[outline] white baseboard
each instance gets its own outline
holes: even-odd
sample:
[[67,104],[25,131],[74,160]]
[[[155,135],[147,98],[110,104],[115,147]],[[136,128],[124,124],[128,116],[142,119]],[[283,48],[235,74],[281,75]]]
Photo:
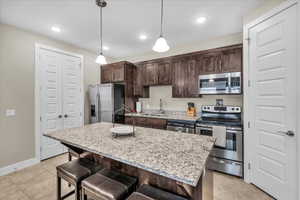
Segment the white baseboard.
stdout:
[[13,164],[5,167],[0,168],[0,176],[6,175],[13,172],[26,168],[39,163],[40,161],[40,160],[36,158],[31,158],[33,159],[30,159]]

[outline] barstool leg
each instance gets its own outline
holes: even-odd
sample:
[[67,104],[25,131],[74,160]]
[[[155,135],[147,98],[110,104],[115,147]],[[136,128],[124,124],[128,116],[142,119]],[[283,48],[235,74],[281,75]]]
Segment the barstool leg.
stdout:
[[80,196],[80,187],[79,189],[80,185],[79,187],[77,183],[75,186],[75,200],[80,200],[81,199]]
[[[68,158],[69,162],[72,161],[72,156],[70,152],[70,149],[68,152]],[[71,187],[71,185],[72,184],[68,183],[68,187]]]
[[61,179],[58,175],[57,178],[57,200],[61,200]]

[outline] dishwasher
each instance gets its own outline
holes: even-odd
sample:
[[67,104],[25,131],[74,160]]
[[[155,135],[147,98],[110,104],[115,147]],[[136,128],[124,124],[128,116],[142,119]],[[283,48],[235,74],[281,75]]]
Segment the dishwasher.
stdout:
[[194,121],[182,120],[168,120],[167,123],[167,130],[179,132],[195,134],[195,123]]

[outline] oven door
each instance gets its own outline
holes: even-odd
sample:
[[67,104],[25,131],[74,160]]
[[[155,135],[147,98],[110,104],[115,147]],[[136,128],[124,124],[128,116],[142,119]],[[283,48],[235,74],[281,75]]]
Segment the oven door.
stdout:
[[216,157],[223,158],[235,161],[242,162],[243,162],[243,134],[241,130],[227,129],[226,132],[226,147],[224,148],[219,147],[215,146],[215,148],[213,150],[212,155]]
[[204,75],[200,75],[199,78],[199,94],[225,94],[230,93],[230,73],[224,73],[222,74],[218,74]]
[[[224,148],[216,146],[215,145],[213,149],[211,155],[215,157],[231,160],[241,162],[243,162],[243,134],[241,129],[229,128],[229,126],[226,130],[226,147]],[[213,136],[213,134],[212,127],[203,125],[197,125],[196,129],[196,133],[201,135],[212,136]]]

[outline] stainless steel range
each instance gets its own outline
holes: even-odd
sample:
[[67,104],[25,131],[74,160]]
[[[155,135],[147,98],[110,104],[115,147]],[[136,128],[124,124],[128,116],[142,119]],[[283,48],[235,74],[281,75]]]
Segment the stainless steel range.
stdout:
[[232,175],[243,177],[243,133],[241,115],[241,107],[229,106],[213,106],[202,106],[202,111],[201,118],[198,119],[196,123],[196,134],[207,135],[216,137],[217,139],[215,146],[212,152],[211,157],[208,164],[209,169],[218,171]]

